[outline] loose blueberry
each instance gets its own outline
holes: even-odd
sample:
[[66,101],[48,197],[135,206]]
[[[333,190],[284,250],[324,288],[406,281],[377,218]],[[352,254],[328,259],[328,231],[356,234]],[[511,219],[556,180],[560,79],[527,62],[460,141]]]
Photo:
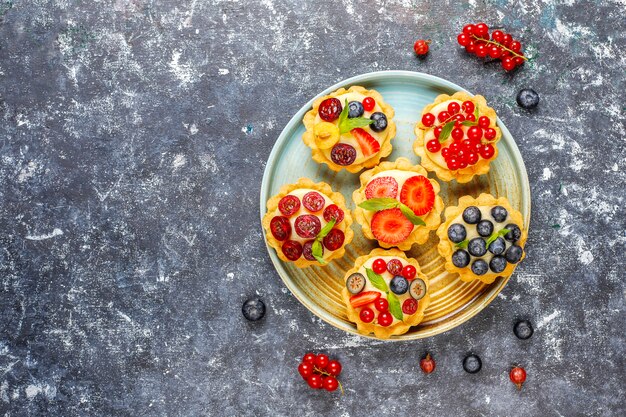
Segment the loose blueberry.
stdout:
[[519,262],[523,254],[523,250],[520,246],[516,245],[513,245],[506,251],[505,256],[506,260],[510,263],[515,264]]
[[471,268],[472,272],[476,275],[484,275],[488,270],[488,265],[485,261],[481,259],[477,259],[477,260],[473,262]]
[[450,226],[448,230],[448,236],[449,240],[455,243],[457,243],[461,242],[465,239],[467,234],[466,232],[466,228],[461,224],[455,223]]
[[466,223],[471,224],[477,224],[481,219],[481,213],[477,206],[470,206],[465,209],[463,213],[463,218]]
[[504,257],[500,255],[495,255],[491,260],[489,264],[490,269],[495,273],[501,273],[505,269],[507,265],[507,261]]
[[386,129],[388,124],[387,119],[387,118],[384,113],[380,112],[374,112],[369,118],[375,122],[370,125],[370,129],[376,132],[381,132]]
[[394,276],[390,282],[389,287],[392,292],[399,295],[403,294],[407,292],[409,287],[408,281],[407,279],[403,277],[398,275],[399,276]]
[[516,98],[516,100],[519,106],[525,109],[530,109],[534,108],[538,105],[539,101],[539,96],[537,92],[529,88],[524,89],[520,90]]
[[521,238],[521,234],[522,234],[520,229],[517,225],[513,224],[508,224],[504,227],[510,231],[503,237],[508,241],[515,242]]
[[357,156],[356,149],[352,146],[348,144],[338,143],[332,148],[331,153],[331,160],[335,163],[342,166],[347,166],[352,164],[355,160]]
[[477,224],[476,229],[479,235],[484,237],[488,237],[493,233],[494,227],[493,223],[491,221],[487,220],[482,220]]
[[498,237],[497,239],[490,244],[488,248],[489,252],[490,252],[495,255],[500,255],[504,252],[506,248],[506,244],[505,240],[501,237]]
[[352,118],[361,117],[364,113],[364,108],[361,102],[356,101],[352,101],[348,103],[348,118]]
[[468,252],[464,250],[458,250],[453,253],[452,258],[452,263],[458,268],[463,268],[467,266],[469,264],[470,260],[470,256]]
[[468,246],[468,252],[473,256],[479,257],[483,256],[486,252],[487,251],[485,239],[478,237],[470,240]]
[[496,222],[500,223],[505,221],[508,215],[507,211],[504,207],[500,206],[496,206],[491,209],[491,215]]
[[514,333],[518,339],[524,340],[529,339],[533,335],[534,331],[533,327],[530,321],[526,320],[519,320],[514,326]]
[[474,354],[470,354],[464,358],[463,363],[463,369],[470,374],[474,374],[480,371],[482,367],[482,362],[479,356]]
[[245,301],[242,307],[242,312],[245,318],[250,321],[258,321],[264,316],[266,308],[262,300],[258,298],[252,298]]

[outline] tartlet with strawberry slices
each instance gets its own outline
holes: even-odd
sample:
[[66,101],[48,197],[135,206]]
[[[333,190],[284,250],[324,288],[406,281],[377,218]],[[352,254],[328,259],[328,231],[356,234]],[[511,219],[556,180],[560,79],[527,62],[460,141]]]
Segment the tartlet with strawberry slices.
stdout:
[[427,171],[419,165],[413,165],[407,158],[399,158],[394,162],[384,162],[372,169],[364,172],[360,175],[361,187],[353,193],[353,200],[356,207],[354,211],[355,219],[362,227],[363,234],[370,239],[376,239],[381,246],[386,248],[397,247],[402,250],[409,250],[413,244],[422,244],[428,240],[430,231],[437,229],[441,222],[440,216],[445,204],[439,195],[440,187],[436,180],[427,178]]
[[262,221],[267,241],[276,251],[280,259],[285,262],[292,262],[296,266],[302,268],[314,265],[322,266],[334,259],[342,257],[345,252],[345,246],[351,242],[353,237],[353,232],[351,228],[352,220],[350,212],[346,207],[344,197],[339,193],[333,192],[329,184],[323,182],[315,183],[306,178],[301,178],[294,184],[289,184],[282,187],[278,194],[269,199],[267,203],[267,211]]
[[312,149],[312,157],[316,162],[327,164],[330,169],[337,171],[344,169],[352,173],[375,166],[379,163],[381,158],[388,156],[392,150],[391,142],[396,132],[396,127],[393,121],[394,109],[385,102],[380,94],[374,90],[368,90],[360,86],[353,86],[348,89],[341,88],[330,94],[315,100],[311,110],[306,113],[303,120],[306,130],[303,136],[304,143]]
[[348,320],[355,323],[359,332],[366,335],[373,333],[377,338],[386,339],[392,336],[406,333],[410,327],[418,324],[423,320],[425,310],[430,302],[429,285],[428,278],[421,271],[420,266],[416,260],[407,258],[402,251],[395,249],[385,250],[378,248],[373,250],[367,255],[357,258],[354,267],[345,274],[344,280],[346,285],[342,291],[342,298],[346,304]]
[[486,174],[489,170],[490,164],[498,155],[497,144],[503,134],[496,124],[497,119],[496,112],[488,106],[484,97],[479,95],[471,96],[462,92],[457,92],[451,96],[446,94],[439,95],[432,104],[426,106],[423,110],[421,119],[416,125],[415,129],[416,139],[413,147],[415,152],[421,159],[421,164],[429,171],[435,172],[438,177],[446,182],[454,179],[459,183],[468,183],[474,176]]

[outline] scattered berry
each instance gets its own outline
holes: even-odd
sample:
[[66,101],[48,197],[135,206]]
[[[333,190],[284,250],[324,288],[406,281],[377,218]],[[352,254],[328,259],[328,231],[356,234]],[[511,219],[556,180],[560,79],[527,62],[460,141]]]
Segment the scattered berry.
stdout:
[[320,221],[318,217],[314,215],[308,214],[297,216],[294,222],[294,228],[297,235],[301,237],[306,239],[315,238],[320,231],[322,226]]
[[333,218],[335,221],[335,225],[339,224],[344,218],[344,213],[336,204],[331,204],[325,208],[323,213],[323,217],[326,222],[330,222]]
[[293,195],[287,195],[280,200],[278,204],[278,208],[281,213],[285,216],[289,217],[296,213],[300,208],[301,204],[299,198]]
[[352,164],[356,159],[357,153],[355,148],[348,144],[338,143],[331,149],[331,159],[335,164],[343,166],[348,166]]
[[364,113],[364,108],[363,104],[357,101],[352,101],[348,103],[348,118],[352,118],[361,117]]
[[283,244],[281,249],[286,258],[292,261],[295,261],[299,259],[303,252],[303,247],[299,242],[292,240],[288,240]]
[[426,214],[431,211],[434,205],[435,197],[434,189],[430,181],[427,177],[419,175],[408,178],[403,185],[400,194],[400,201],[411,209],[418,216]]
[[417,40],[414,44],[413,48],[417,56],[422,56],[427,54],[429,50],[429,45],[430,41],[422,40]]
[[515,367],[513,368],[512,368],[509,374],[510,380],[515,384],[519,391],[520,390],[521,390],[523,384],[526,380],[526,372],[524,368],[520,367]]
[[314,389],[318,389],[322,388],[323,384],[322,376],[320,374],[314,373],[307,378],[307,382],[310,387]]
[[362,103],[365,111],[371,112],[374,108],[376,104],[375,100],[371,97],[365,97]]
[[242,312],[245,318],[250,321],[257,321],[261,319],[265,314],[266,309],[265,305],[261,299],[257,298],[252,298],[244,301],[242,308]]
[[[362,128],[356,128],[349,131],[358,143],[364,156],[368,157],[380,151],[380,143],[370,134]],[[370,127],[373,130],[372,126],[375,124],[370,125]]]
[[474,374],[480,371],[482,367],[482,362],[479,356],[474,354],[470,354],[464,358],[463,363],[463,369],[470,374]]
[[539,97],[538,93],[534,90],[529,88],[524,89],[520,90],[516,98],[516,100],[519,106],[525,109],[531,109],[537,107],[539,101]]
[[420,361],[420,367],[424,373],[429,374],[433,372],[435,370],[436,364],[430,353],[427,352]]
[[314,213],[319,211],[323,208],[325,204],[325,200],[323,196],[317,192],[312,191],[307,193],[303,197],[303,204],[306,209]]
[[329,98],[322,101],[319,106],[318,111],[320,118],[325,121],[331,122],[337,119],[341,113],[343,108],[340,100],[336,98]]
[[375,317],[375,315],[372,309],[366,307],[361,310],[361,311],[359,315],[361,320],[365,323],[369,323],[372,322]]
[[319,389],[323,388],[329,391],[334,391],[342,385],[337,381],[337,377],[341,372],[342,367],[339,361],[335,360],[329,360],[328,356],[324,354],[315,355],[312,353],[307,353],[304,357],[303,361],[299,364],[298,369],[299,374],[306,380],[308,385],[314,389]]
[[316,356],[315,354],[311,353],[306,353],[303,358],[302,362],[305,363],[307,363],[314,364]]
[[401,274],[401,272],[403,268],[402,262],[398,259],[394,258],[387,263],[387,271],[391,274],[395,276]]
[[315,367],[321,370],[325,370],[327,366],[329,363],[329,359],[327,355],[323,354],[318,354],[315,359]]
[[291,225],[288,218],[281,216],[276,216],[271,219],[270,224],[270,230],[275,239],[279,241],[283,241],[289,238],[291,234]]
[[407,279],[407,280],[411,280],[415,278],[417,272],[415,267],[413,265],[407,264],[402,270],[402,271],[401,275]]
[[380,258],[378,258],[373,262],[372,266],[372,270],[377,274],[381,274],[385,272],[387,268],[387,264],[384,259]]
[[337,250],[343,245],[345,238],[344,232],[338,229],[332,229],[323,239],[323,244],[328,250],[333,251]]
[[369,126],[372,131],[376,132],[380,132],[384,131],[387,127],[388,123],[387,118],[385,114],[381,112],[374,112],[369,118],[375,122],[369,125]]
[[308,377],[313,374],[314,370],[314,367],[312,363],[302,362],[298,367],[298,371],[302,377],[306,380],[308,380]]
[[402,311],[404,314],[411,315],[415,313],[417,311],[418,307],[418,303],[415,299],[411,298],[408,298],[403,302],[402,307]]
[[323,388],[330,392],[335,391],[338,387],[339,385],[337,379],[332,376],[329,376],[323,379]]
[[488,56],[492,59],[501,59],[502,66],[506,71],[510,71],[524,63],[526,59],[521,51],[521,43],[513,39],[511,35],[503,33],[501,30],[494,30],[490,37],[488,26],[482,22],[475,25],[471,24],[463,26],[463,32],[457,36],[458,43],[470,54],[474,54],[480,58],[484,58]]
[[393,316],[387,311],[383,312],[381,312],[378,317],[378,324],[384,327],[386,327],[390,325],[393,321]]
[[376,212],[372,218],[371,225],[371,229],[374,236],[377,240],[390,244],[397,244],[407,239],[413,230],[414,225],[406,218],[399,208],[393,208]]
[[521,320],[514,324],[514,333],[516,337],[522,340],[529,339],[533,335],[534,331],[533,327],[530,321],[526,320]]
[[367,199],[376,198],[396,198],[398,191],[398,183],[393,177],[389,176],[379,177],[375,178],[369,182],[365,190],[365,195]]
[[380,297],[382,298],[378,298],[374,303],[374,306],[377,311],[382,312],[388,311],[388,305],[389,307],[388,301],[386,298]]

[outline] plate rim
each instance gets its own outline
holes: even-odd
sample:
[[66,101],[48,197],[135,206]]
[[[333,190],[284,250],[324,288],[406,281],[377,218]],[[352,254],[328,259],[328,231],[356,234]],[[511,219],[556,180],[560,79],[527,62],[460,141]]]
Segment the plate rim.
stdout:
[[[268,183],[272,180],[269,176],[273,165],[270,163],[287,143],[287,138],[293,130],[298,128],[305,114],[316,99],[340,88],[364,82],[380,81],[389,78],[403,78],[425,82],[435,86],[461,91],[473,96],[475,95],[462,87],[448,80],[427,73],[403,70],[386,70],[359,74],[340,81],[325,89],[305,103],[292,117],[278,136],[267,159],[260,187],[260,222],[265,214],[267,200],[270,199]],[[464,323],[485,309],[502,291],[510,277],[498,278],[482,302],[473,309],[460,314],[442,326],[419,333],[398,335],[388,339],[381,339],[374,336],[361,334],[354,328],[347,328],[343,326],[343,321],[338,322],[337,318],[323,310],[319,311],[311,306],[295,285],[287,278],[288,274],[275,252],[275,250],[268,245],[264,228],[260,224],[266,248],[276,271],[293,296],[313,314],[332,326],[338,329],[370,339],[395,342],[415,340],[434,336],[452,329]],[[502,131],[502,139],[512,151],[512,161],[520,174],[522,187],[521,202],[522,207],[526,207],[527,215],[524,219],[525,227],[528,232],[531,215],[531,194],[527,171],[520,151],[510,132],[498,115],[497,124]]]

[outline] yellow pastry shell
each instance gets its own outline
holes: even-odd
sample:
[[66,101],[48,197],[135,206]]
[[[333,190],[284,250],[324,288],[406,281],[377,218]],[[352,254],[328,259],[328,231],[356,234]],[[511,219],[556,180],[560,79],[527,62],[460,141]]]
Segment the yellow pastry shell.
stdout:
[[353,273],[357,272],[369,258],[383,256],[393,256],[402,259],[415,267],[417,271],[416,277],[421,278],[426,284],[427,290],[425,295],[422,299],[418,301],[418,307],[417,312],[407,317],[402,321],[398,321],[388,327],[384,327],[373,323],[365,323],[360,319],[359,314],[350,304],[350,299],[352,295],[344,285],[342,292],[342,297],[346,305],[348,320],[355,323],[359,332],[366,335],[373,333],[378,338],[383,339],[387,339],[394,335],[398,335],[406,333],[411,326],[415,326],[423,320],[425,310],[430,303],[429,284],[428,277],[421,272],[420,265],[415,259],[407,258],[402,251],[395,249],[383,250],[385,249],[376,248],[367,255],[362,256],[356,259],[354,267],[346,272],[344,278],[344,282]]
[[[489,165],[498,155],[497,142],[502,138],[502,131],[496,126],[497,116],[495,110],[488,106],[484,97],[480,95],[471,96],[463,92],[457,92],[451,96],[446,94],[439,95],[432,104],[427,105],[423,110],[418,122],[415,127],[416,139],[413,146],[414,151],[421,159],[421,165],[425,167],[428,171],[435,172],[438,178],[445,181],[450,181],[455,178],[458,183],[467,183],[475,176],[482,175],[489,172]],[[432,160],[429,152],[426,150],[424,140],[426,132],[432,128],[424,126],[421,121],[423,115],[439,104],[452,99],[463,101],[471,101],[479,108],[479,116],[487,116],[491,121],[493,128],[496,132],[496,137],[488,143],[493,145],[495,151],[493,157],[489,159],[480,158],[476,164],[467,167],[456,171],[451,171],[446,167],[442,167]]]
[[[377,165],[381,159],[389,155],[392,151],[391,140],[395,137],[396,131],[396,126],[394,121],[392,120],[395,114],[394,109],[384,101],[382,96],[376,90],[368,90],[361,86],[353,86],[348,89],[341,88],[325,96],[316,99],[313,103],[312,109],[305,114],[303,121],[307,131],[303,134],[303,140],[305,144],[311,148],[313,160],[319,163],[327,164],[330,169],[334,171],[340,171],[345,168],[348,172],[354,173],[358,172],[366,168],[370,168]],[[348,166],[343,166],[336,164],[331,160],[327,158],[323,152],[316,145],[313,132],[314,125],[319,106],[323,100],[330,98],[334,98],[349,92],[357,92],[373,98],[386,116],[388,123],[387,127],[385,131],[386,135],[380,144],[381,147],[378,153],[360,164],[355,164]]]
[[522,233],[521,237],[516,243],[524,249],[527,238],[527,232],[524,227],[524,220],[520,212],[512,208],[507,198],[503,197],[497,198],[489,194],[482,193],[476,198],[469,196],[464,196],[459,199],[457,206],[450,206],[445,209],[445,220],[437,230],[437,234],[440,240],[437,248],[439,253],[445,260],[445,269],[451,273],[458,273],[462,281],[469,282],[477,279],[487,284],[492,283],[498,276],[508,277],[512,274],[515,268],[526,256],[525,250],[518,264],[508,264],[504,271],[500,273],[489,272],[480,276],[474,274],[469,266],[462,268],[456,267],[452,262],[452,255],[456,248],[454,243],[449,240],[447,233],[449,227],[454,219],[461,215],[466,208],[470,206],[502,206],[509,212],[509,221],[519,226]]
[[[343,257],[345,251],[345,247],[352,241],[354,234],[351,226],[353,221],[350,212],[346,207],[345,200],[342,194],[332,191],[330,185],[324,182],[316,183],[307,178],[300,178],[296,183],[285,185],[280,189],[278,194],[274,196],[267,201],[267,211],[261,222],[265,231],[265,236],[269,245],[275,249],[278,256],[282,261],[291,263],[300,268],[304,268],[312,265],[323,266],[327,265],[331,260]],[[292,261],[286,258],[281,249],[283,242],[277,240],[272,234],[270,230],[270,225],[271,219],[275,216],[279,201],[285,196],[297,189],[311,189],[319,192],[327,197],[344,212],[344,219],[339,225],[344,233],[345,239],[342,247],[335,251],[324,257],[326,264],[322,265],[317,261],[309,261],[302,256],[296,261]]]
[[[373,176],[381,172],[392,170],[412,171],[420,175],[427,177],[428,173],[421,165],[414,165],[406,158],[400,157],[394,162],[388,161],[384,162],[372,169],[364,172],[360,176],[361,187],[353,192],[352,198],[355,204],[354,215],[357,222],[361,225],[364,236],[370,239],[376,240],[372,232],[370,224],[365,215],[365,210],[359,207],[359,204],[366,200],[365,191],[367,184]],[[440,186],[437,181],[433,179],[429,179],[435,192],[435,202],[432,210],[424,216],[421,217],[427,225],[414,227],[414,229],[406,240],[396,245],[391,245],[384,242],[378,241],[379,245],[385,248],[397,247],[401,250],[407,251],[411,248],[413,244],[422,244],[427,241],[431,230],[437,229],[441,222],[441,213],[445,207],[442,199],[439,195],[440,190]]]

